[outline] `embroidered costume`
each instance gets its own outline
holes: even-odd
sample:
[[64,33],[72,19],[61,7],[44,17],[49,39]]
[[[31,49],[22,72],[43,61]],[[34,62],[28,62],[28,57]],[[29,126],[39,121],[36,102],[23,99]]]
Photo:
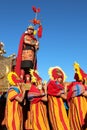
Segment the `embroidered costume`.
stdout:
[[28,78],[30,78],[29,73],[29,69],[36,69],[37,60],[36,57],[36,49],[37,51],[36,47],[35,49],[37,41],[35,37],[34,38],[33,30],[34,32],[34,27],[32,26],[30,26],[26,29],[30,31],[25,32],[22,36],[20,40],[19,48],[17,57],[16,66],[15,70],[16,72],[21,78],[21,79],[25,80],[23,79],[27,80],[24,82],[28,82]]

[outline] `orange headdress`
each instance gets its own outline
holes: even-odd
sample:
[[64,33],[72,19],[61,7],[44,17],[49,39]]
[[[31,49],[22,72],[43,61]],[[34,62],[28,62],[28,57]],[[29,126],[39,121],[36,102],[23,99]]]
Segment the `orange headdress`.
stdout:
[[53,67],[49,68],[48,73],[50,77],[50,79],[54,80],[55,79],[59,78],[60,76],[63,80],[64,82],[66,78],[66,76],[64,72],[61,68],[56,66],[57,67]]

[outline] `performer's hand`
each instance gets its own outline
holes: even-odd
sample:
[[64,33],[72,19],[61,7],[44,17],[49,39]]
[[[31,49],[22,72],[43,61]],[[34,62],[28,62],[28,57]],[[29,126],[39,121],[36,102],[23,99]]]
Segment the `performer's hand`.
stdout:
[[39,41],[37,41],[35,45],[38,46],[39,46]]
[[85,91],[81,94],[86,97],[87,97],[87,91]]
[[47,93],[47,83],[43,83],[43,88],[46,95]]
[[39,48],[39,44],[37,45],[35,45],[35,50],[38,50]]
[[67,98],[68,97],[64,94],[59,95],[64,99],[66,100]]

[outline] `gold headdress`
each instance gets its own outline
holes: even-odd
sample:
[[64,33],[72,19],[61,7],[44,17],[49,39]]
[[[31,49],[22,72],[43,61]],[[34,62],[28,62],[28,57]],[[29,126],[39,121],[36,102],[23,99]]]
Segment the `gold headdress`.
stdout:
[[21,82],[21,81],[18,75],[14,72],[10,72],[7,76],[7,78],[9,82],[9,84],[15,86],[17,82],[18,83]]
[[41,80],[43,79],[39,76],[39,75],[37,70],[31,69],[30,69],[31,81],[31,82],[35,83]]
[[74,79],[78,80],[79,81],[80,80],[81,81],[85,78],[87,78],[87,75],[81,68],[80,66],[76,61],[73,66],[74,66],[75,76],[74,74]]

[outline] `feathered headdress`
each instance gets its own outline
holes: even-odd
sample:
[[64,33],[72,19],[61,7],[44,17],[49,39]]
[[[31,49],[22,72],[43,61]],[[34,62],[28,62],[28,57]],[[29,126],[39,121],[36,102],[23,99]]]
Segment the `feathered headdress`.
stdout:
[[48,71],[48,73],[50,77],[50,79],[54,80],[55,79],[59,78],[60,76],[63,80],[64,82],[66,78],[66,76],[64,72],[61,68],[56,66],[57,67],[50,67]]
[[73,66],[74,66],[75,73],[74,78],[75,80],[76,78],[76,81],[82,80],[81,81],[85,78],[87,78],[87,74],[81,69],[79,64],[76,62],[75,62]]
[[7,76],[7,78],[9,82],[10,85],[16,86],[16,84],[21,82],[21,81],[18,75],[14,72],[10,72]]
[[43,80],[42,79],[39,75],[37,70],[31,69],[30,69],[31,81],[31,82],[35,83],[41,81],[39,80]]

